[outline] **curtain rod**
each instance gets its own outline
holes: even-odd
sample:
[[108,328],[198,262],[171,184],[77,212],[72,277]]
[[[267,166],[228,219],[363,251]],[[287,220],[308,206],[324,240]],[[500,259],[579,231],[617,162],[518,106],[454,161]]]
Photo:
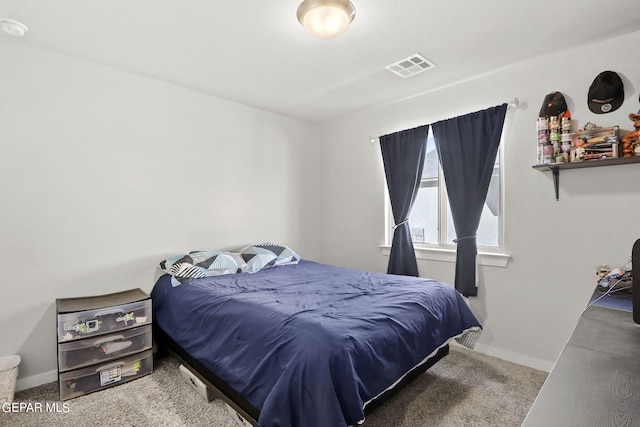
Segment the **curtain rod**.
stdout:
[[[508,110],[512,108],[517,109],[520,105],[519,99],[516,96],[511,103],[507,103],[507,108]],[[381,137],[370,137],[369,140],[369,142],[373,144],[374,143],[377,141],[379,142],[379,138]]]

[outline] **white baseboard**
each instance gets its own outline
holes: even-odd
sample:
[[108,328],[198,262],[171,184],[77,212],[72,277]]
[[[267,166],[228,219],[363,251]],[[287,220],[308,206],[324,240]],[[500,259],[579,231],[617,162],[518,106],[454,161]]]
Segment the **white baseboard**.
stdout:
[[522,365],[547,372],[550,372],[554,364],[555,363],[543,360],[526,356],[519,354],[497,349],[478,343],[474,346],[474,350],[484,354]]
[[58,380],[58,370],[52,370],[47,372],[23,378],[18,378],[16,385],[16,391],[20,391],[48,383],[53,382]]

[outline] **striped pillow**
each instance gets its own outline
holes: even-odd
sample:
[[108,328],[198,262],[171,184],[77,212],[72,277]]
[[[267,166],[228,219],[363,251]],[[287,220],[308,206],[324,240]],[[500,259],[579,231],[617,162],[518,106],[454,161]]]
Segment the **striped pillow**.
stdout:
[[172,276],[172,282],[173,286],[177,286],[190,280],[210,276],[214,276],[239,273],[244,272],[246,268],[246,264],[240,255],[236,253],[221,251],[193,251],[186,254],[179,254],[160,262],[160,268]]

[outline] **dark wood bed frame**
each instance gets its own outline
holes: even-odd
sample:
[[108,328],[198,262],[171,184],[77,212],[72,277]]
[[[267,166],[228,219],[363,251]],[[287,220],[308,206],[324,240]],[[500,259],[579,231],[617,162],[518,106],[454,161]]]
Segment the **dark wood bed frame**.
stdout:
[[[238,415],[255,427],[259,427],[258,419],[260,412],[254,407],[241,395],[220,378],[191,356],[163,331],[158,325],[154,323],[153,336],[155,342],[154,346],[156,357],[162,357],[169,354],[176,358],[180,363],[184,365],[206,385],[216,396],[224,401],[234,409]],[[369,413],[389,398],[405,385],[420,375],[449,353],[449,344],[438,350],[435,355],[430,358],[424,363],[414,369],[408,374],[393,388],[386,391],[368,404],[365,409],[365,414]]]

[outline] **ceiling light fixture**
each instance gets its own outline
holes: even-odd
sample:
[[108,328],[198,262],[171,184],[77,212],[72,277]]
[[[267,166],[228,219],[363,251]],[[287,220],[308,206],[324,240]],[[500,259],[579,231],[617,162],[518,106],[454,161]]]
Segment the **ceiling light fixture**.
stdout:
[[20,37],[25,35],[28,30],[27,26],[20,22],[12,19],[6,18],[0,18],[0,28],[10,35]]
[[304,0],[299,6],[297,10],[297,17],[299,21],[308,33],[317,38],[326,39],[336,37],[344,32],[353,20],[356,12],[354,5],[349,0]]
[[13,36],[20,37],[24,36],[28,30],[27,26],[20,22],[12,19],[6,18],[0,18],[0,28],[9,34]]

